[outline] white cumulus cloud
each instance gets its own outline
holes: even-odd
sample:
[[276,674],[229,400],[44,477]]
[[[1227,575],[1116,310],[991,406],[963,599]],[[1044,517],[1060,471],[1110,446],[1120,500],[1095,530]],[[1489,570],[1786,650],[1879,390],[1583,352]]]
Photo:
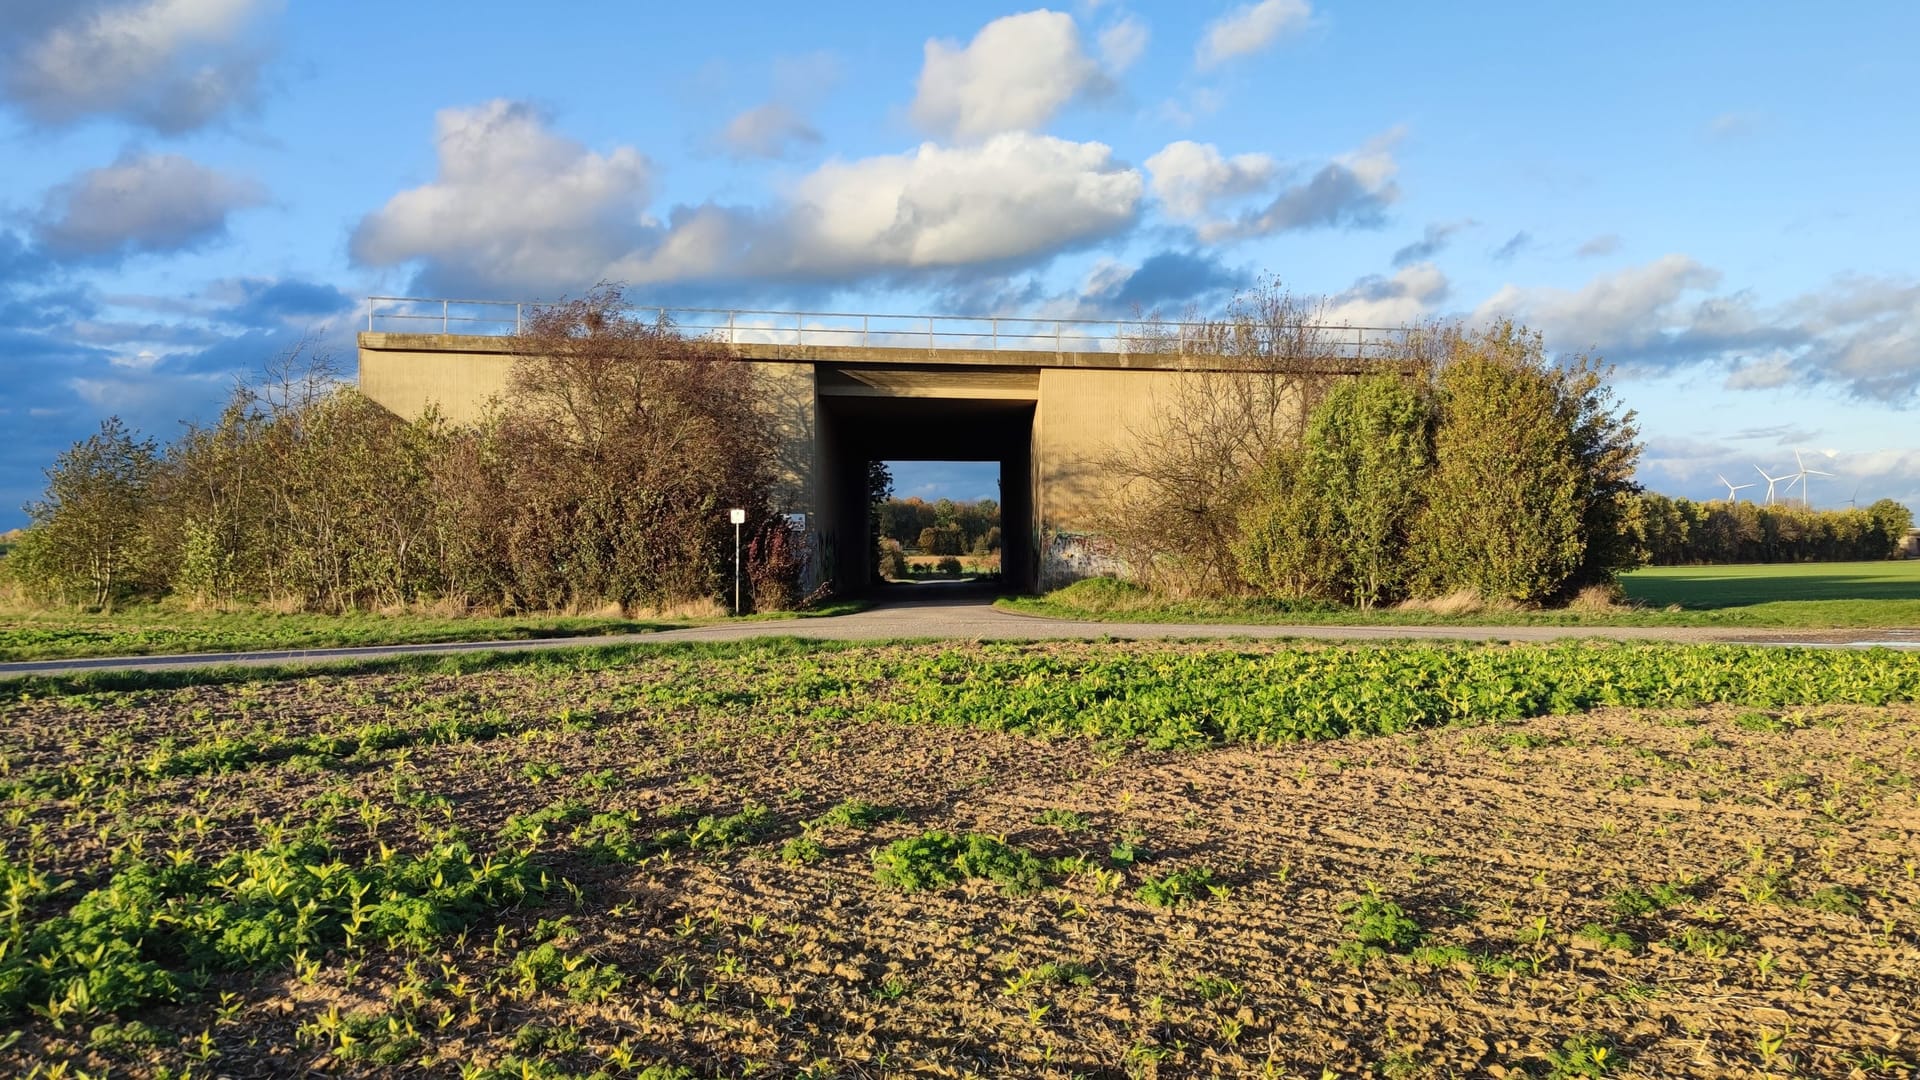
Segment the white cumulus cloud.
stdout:
[[1394,178],[1398,166],[1392,154],[1394,145],[1404,136],[1404,129],[1397,127],[1373,139],[1358,150],[1338,156],[1306,177],[1283,185],[1265,205],[1243,210],[1232,218],[1210,220],[1200,225],[1199,236],[1208,243],[1314,228],[1333,227],[1375,228],[1385,222],[1386,209],[1400,197]]
[[1653,262],[1594,278],[1577,289],[1504,286],[1475,311],[1476,321],[1506,315],[1520,318],[1545,333],[1558,347],[1575,350],[1604,346],[1641,346],[1656,340],[1680,318],[1675,307],[1686,293],[1716,287],[1720,275],[1688,256],[1672,253]]
[[1216,68],[1230,61],[1262,51],[1283,36],[1304,28],[1312,19],[1312,11],[1306,0],[1260,0],[1236,8],[1208,24],[1196,49],[1196,65],[1203,70]]
[[441,110],[435,119],[439,174],[432,182],[394,195],[381,209],[366,216],[351,235],[351,253],[358,262],[387,266],[415,260],[462,270],[464,280],[488,281],[507,290],[593,282],[595,273],[639,242],[647,226],[642,215],[652,172],[648,159],[632,148],[621,147],[603,155],[550,130],[545,117],[526,104],[497,100],[476,107]]
[[1038,130],[1073,99],[1105,93],[1112,84],[1098,64],[1084,50],[1072,15],[1043,9],[998,18],[981,29],[968,45],[933,38],[925,43],[923,65],[910,113],[916,124],[932,133],[965,141],[1005,132]]
[[1107,146],[1012,131],[975,146],[945,147],[929,142],[908,153],[830,162],[796,182],[781,206],[755,214],[711,205],[675,215],[673,225],[656,248],[620,262],[621,279],[644,282],[727,276],[790,278],[818,274],[837,278],[1024,262],[1119,232],[1134,223],[1145,183],[1139,173],[1116,164]]
[[267,51],[254,32],[264,14],[281,6],[278,0],[147,0],[50,3],[27,0],[8,4],[0,34],[0,48],[6,49],[5,95],[33,120],[50,126],[71,123],[93,115],[116,115],[164,133],[180,133],[207,125],[231,109],[254,101]]
[[1323,322],[1333,325],[1391,328],[1415,324],[1429,317],[1448,293],[1449,283],[1444,273],[1431,263],[1422,262],[1400,268],[1390,277],[1369,276],[1358,281],[1350,288],[1330,298],[1320,318]]
[[1279,171],[1278,164],[1269,156],[1256,153],[1242,154],[1227,158],[1213,145],[1179,139],[1145,160],[1145,165],[1152,178],[1152,189],[1170,214],[1182,220],[1197,220],[1208,214],[1219,201],[1261,192],[1270,185]]
[[133,254],[186,250],[225,236],[230,212],[265,202],[266,191],[254,181],[221,173],[180,155],[128,153],[109,166],[85,171],[48,192],[30,228],[41,248],[56,259],[115,260]]
[[1570,350],[1591,349],[1622,364],[1651,367],[1714,364],[1729,370],[1725,384],[1729,389],[1757,390],[1820,381],[1839,386],[1855,396],[1902,405],[1920,405],[1920,282],[1890,278],[1849,277],[1779,304],[1766,305],[1747,291],[1719,293],[1721,273],[1684,254],[1671,254],[1649,263],[1598,276],[1576,289],[1505,286],[1480,306],[1475,318],[1513,315],[1542,330],[1553,347]]
[[352,237],[352,256],[365,265],[418,267],[416,287],[438,292],[544,297],[610,279],[640,286],[777,284],[817,288],[864,279],[1037,265],[1057,254],[1125,231],[1137,222],[1146,178],[1116,160],[1106,145],[1014,131],[961,147],[927,143],[905,153],[831,161],[795,180],[779,197],[761,206],[682,205],[655,216],[647,212],[648,160],[629,147],[601,154],[552,131],[543,116],[524,105],[500,101],[439,114],[439,175],[430,183],[398,194],[360,222]]

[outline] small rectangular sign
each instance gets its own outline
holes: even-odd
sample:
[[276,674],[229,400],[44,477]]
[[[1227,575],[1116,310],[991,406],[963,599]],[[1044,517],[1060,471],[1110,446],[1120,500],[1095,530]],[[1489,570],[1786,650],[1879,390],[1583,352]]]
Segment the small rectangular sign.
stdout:
[[729,511],[731,524],[740,525],[745,524],[746,518],[746,511],[743,509],[732,509]]

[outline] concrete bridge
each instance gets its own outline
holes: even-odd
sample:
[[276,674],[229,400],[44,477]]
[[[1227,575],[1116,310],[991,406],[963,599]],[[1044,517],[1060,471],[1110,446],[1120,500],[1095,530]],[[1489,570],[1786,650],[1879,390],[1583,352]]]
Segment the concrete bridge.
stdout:
[[[1111,568],[1097,538],[1098,514],[1117,486],[1107,462],[1125,451],[1180,397],[1184,380],[1235,378],[1200,346],[1217,325],[661,308],[656,314],[690,336],[710,336],[756,366],[779,414],[784,478],[779,511],[806,514],[819,574],[844,586],[864,584],[871,574],[865,482],[869,462],[880,460],[991,461],[1000,469],[1004,574],[1014,588],[1047,588]],[[477,419],[490,399],[505,396],[520,348],[516,336],[533,304],[375,297],[369,303],[367,328],[359,337],[359,382],[364,394],[402,416],[417,416],[432,403],[453,422]],[[1405,333],[1397,328],[1326,328],[1327,355],[1354,372],[1388,355]]]

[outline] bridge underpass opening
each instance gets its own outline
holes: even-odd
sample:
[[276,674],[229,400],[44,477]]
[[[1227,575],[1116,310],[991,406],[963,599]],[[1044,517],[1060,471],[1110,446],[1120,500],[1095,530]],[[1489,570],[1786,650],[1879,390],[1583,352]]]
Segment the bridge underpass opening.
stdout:
[[[943,561],[949,572],[998,586],[1002,529],[999,507],[1002,497],[998,461],[931,461],[895,459],[884,463],[893,482],[892,499],[875,506],[872,524],[881,541],[879,576],[887,581],[946,581],[950,576],[939,571]],[[888,551],[898,552],[890,565]]]
[[868,501],[867,477],[870,463],[892,461],[986,462],[998,466],[1002,588],[1011,591],[1034,591],[1038,577],[1033,506],[1032,447],[1035,404],[1032,400],[861,396],[839,397],[822,393],[819,412],[819,448],[823,486],[822,513],[831,516],[823,531],[828,572],[841,594],[865,592],[876,580],[872,546],[872,509]]

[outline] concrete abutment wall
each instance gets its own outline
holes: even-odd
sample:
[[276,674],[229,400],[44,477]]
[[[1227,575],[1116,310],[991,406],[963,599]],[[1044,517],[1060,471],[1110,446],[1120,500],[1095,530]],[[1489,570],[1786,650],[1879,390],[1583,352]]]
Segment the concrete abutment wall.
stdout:
[[[1034,591],[1120,569],[1099,538],[1099,520],[1120,482],[1110,463],[1129,452],[1196,380],[1234,378],[1176,356],[743,344],[733,348],[742,359],[753,364],[780,435],[778,511],[807,514],[815,582],[830,581],[840,592],[859,591],[871,578],[865,469],[871,460],[980,460],[1000,463],[1004,572],[1011,587]],[[433,407],[454,424],[475,422],[509,393],[516,346],[512,337],[368,332],[359,338],[359,380],[362,393],[401,416],[416,417]]]

